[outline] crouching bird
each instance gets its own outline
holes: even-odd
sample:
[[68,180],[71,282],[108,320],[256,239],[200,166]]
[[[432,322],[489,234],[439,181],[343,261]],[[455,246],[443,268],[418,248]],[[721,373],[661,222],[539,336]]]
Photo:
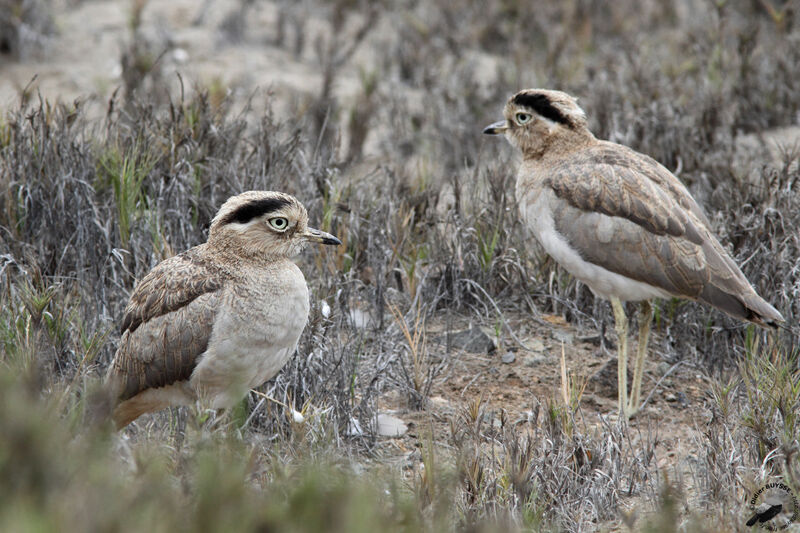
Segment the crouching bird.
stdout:
[[[643,368],[653,311],[649,299],[679,297],[707,303],[736,318],[750,321],[762,326],[775,326],[784,321],[782,315],[756,293],[743,274],[712,233],[707,218],[681,182],[658,162],[627,147],[595,138],[588,128],[584,112],[573,97],[560,91],[529,89],[513,94],[504,107],[504,119],[485,128],[484,134],[501,134],[523,153],[517,177],[516,196],[524,222],[546,251],[573,276],[587,285],[596,295],[611,300],[618,337],[618,396],[620,413],[629,417],[638,412]],[[622,301],[641,301],[638,345],[630,399],[627,390],[627,347],[628,323]]]
[[126,308],[122,322],[120,344],[106,376],[106,389],[114,399],[113,418],[117,428],[122,428],[143,414],[176,405],[191,405],[200,399],[213,408],[230,407],[242,399],[248,390],[275,376],[294,352],[309,315],[309,294],[304,275],[292,260],[309,242],[334,245],[342,243],[333,235],[308,227],[308,212],[296,198],[279,192],[251,191],[230,198],[222,206],[212,221],[207,242],[159,263],[137,285]]

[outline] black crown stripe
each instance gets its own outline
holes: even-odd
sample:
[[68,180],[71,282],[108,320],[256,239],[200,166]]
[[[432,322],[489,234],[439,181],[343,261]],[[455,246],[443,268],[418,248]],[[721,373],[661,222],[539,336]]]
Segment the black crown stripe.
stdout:
[[518,105],[527,107],[534,111],[538,114],[552,121],[566,125],[571,127],[572,125],[569,119],[558,109],[554,106],[547,95],[539,93],[528,93],[524,92],[518,94],[513,98],[513,102]]
[[293,203],[290,200],[282,197],[273,197],[264,199],[254,200],[244,204],[225,216],[220,223],[227,224],[234,222],[244,224],[255,218],[278,210]]

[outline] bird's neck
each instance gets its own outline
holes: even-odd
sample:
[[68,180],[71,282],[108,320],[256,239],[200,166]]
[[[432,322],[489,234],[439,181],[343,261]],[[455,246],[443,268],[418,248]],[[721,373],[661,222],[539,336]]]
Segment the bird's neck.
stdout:
[[259,247],[255,246],[242,246],[234,242],[227,242],[223,244],[210,241],[206,245],[213,250],[214,254],[223,259],[225,264],[232,265],[233,274],[238,269],[250,267],[262,268],[270,268],[275,265],[284,261],[290,260],[282,254],[271,254]]
[[576,151],[583,149],[598,141],[588,129],[584,129],[565,131],[559,131],[547,136],[537,138],[528,146],[523,147],[523,156],[524,160],[534,162],[539,162],[550,159],[561,159]]

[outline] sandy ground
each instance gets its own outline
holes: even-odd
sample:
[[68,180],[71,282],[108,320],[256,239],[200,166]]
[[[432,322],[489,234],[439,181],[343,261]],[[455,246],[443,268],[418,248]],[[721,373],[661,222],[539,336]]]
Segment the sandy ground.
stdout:
[[[380,398],[380,410],[402,419],[410,427],[403,437],[383,439],[378,448],[387,462],[399,462],[409,471],[419,470],[422,459],[419,451],[433,434],[436,441],[446,442],[451,432],[451,421],[466,411],[477,398],[482,398],[491,423],[498,424],[501,411],[505,411],[509,421],[522,431],[531,429],[526,423],[539,405],[539,424],[543,419],[548,401],[562,406],[562,352],[568,379],[585,386],[575,418],[578,430],[584,435],[601,436],[607,424],[618,421],[616,349],[602,349],[594,343],[580,340],[596,336],[597,332],[578,330],[558,316],[543,315],[539,321],[527,316],[507,317],[510,325],[527,349],[510,340],[507,345],[489,354],[453,349],[446,365],[434,380],[430,398],[424,411],[415,411],[408,408],[408,395],[395,390]],[[642,398],[650,397],[644,408],[628,422],[631,447],[643,447],[654,441],[654,462],[660,472],[666,471],[670,479],[680,479],[687,494],[694,493],[694,473],[697,468],[699,444],[703,429],[711,420],[709,379],[686,362],[673,367],[660,359],[651,337],[651,348],[646,362],[642,388]],[[643,493],[633,497],[621,497],[620,507],[641,517],[652,511],[652,504]],[[427,339],[434,339],[445,330],[442,324],[427,324]],[[428,341],[429,356],[435,363],[445,347]],[[451,332],[470,328],[469,322],[450,323]],[[513,362],[505,363],[501,357],[511,349],[514,354]],[[608,523],[603,528],[622,528],[622,523]],[[631,339],[629,350],[635,350],[635,339]]]
[[[178,72],[186,85],[223,86],[233,92],[234,100],[242,104],[252,96],[255,110],[264,105],[267,90],[273,94],[276,102],[296,102],[302,95],[319,91],[322,79],[314,43],[316,39],[325,37],[325,25],[312,18],[305,21],[306,43],[298,57],[286,47],[275,46],[278,10],[274,4],[260,2],[246,12],[248,32],[224,31],[225,24],[239,8],[240,3],[232,1],[198,2],[194,0],[150,0],[143,9],[140,30],[144,42],[151,43],[150,51],[153,57],[158,57],[161,74],[172,88],[179,87]],[[122,83],[120,59],[134,37],[130,28],[131,2],[119,0],[99,0],[59,6],[53,10],[56,34],[45,38],[41,47],[20,63],[0,55],[0,107],[15,106],[25,88],[51,101],[71,102],[78,98],[95,105],[95,117],[103,112],[107,100]],[[337,96],[346,99],[354,96],[361,86],[357,68],[345,64],[334,89]]]

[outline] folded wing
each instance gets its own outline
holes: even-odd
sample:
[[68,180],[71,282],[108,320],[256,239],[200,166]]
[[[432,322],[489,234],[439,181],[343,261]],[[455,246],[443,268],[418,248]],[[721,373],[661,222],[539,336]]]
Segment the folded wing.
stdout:
[[226,276],[214,265],[206,261],[196,247],[158,265],[138,284],[128,304],[123,322],[120,344],[106,378],[113,386],[118,401],[124,401],[147,389],[161,387],[189,379],[197,363],[197,359],[207,348],[218,308],[221,288]]
[[585,158],[559,166],[549,177],[548,183],[557,197],[552,208],[555,228],[584,260],[626,277],[655,286],[672,294],[705,302],[735,317],[767,325],[783,321],[782,315],[756,293],[736,264],[709,230],[705,216],[680,182],[654,161],[631,151],[637,158],[616,156],[612,150],[598,149]]

